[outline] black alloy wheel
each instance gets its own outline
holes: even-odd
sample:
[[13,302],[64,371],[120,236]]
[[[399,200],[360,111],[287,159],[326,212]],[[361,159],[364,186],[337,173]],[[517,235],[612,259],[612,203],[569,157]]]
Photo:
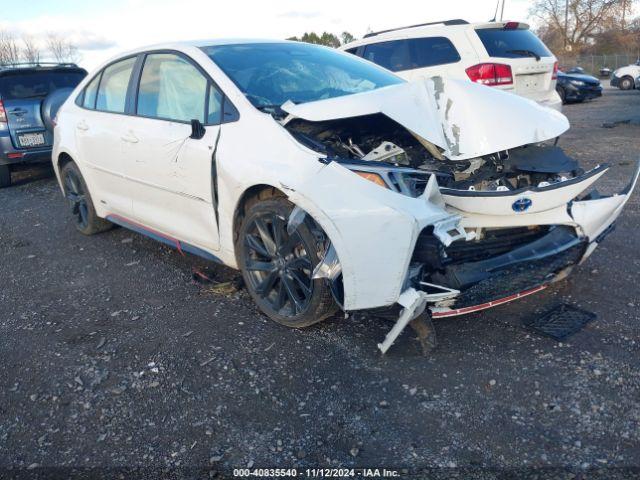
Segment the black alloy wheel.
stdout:
[[113,224],[104,219],[100,218],[96,213],[92,199],[86,184],[77,165],[72,162],[68,162],[62,168],[60,174],[64,191],[64,194],[74,219],[75,226],[82,234],[89,235],[105,231],[113,227]]
[[336,310],[326,279],[312,279],[314,269],[320,260],[317,242],[305,222],[289,235],[287,228],[288,217],[293,207],[285,198],[275,198],[258,203],[249,209],[242,225],[237,247],[240,266],[249,292],[263,312],[278,323],[293,327],[303,327],[321,321]]
[[64,184],[65,196],[68,201],[71,212],[80,231],[87,228],[89,221],[89,213],[85,191],[82,183],[74,170],[70,169],[65,172],[64,179]]

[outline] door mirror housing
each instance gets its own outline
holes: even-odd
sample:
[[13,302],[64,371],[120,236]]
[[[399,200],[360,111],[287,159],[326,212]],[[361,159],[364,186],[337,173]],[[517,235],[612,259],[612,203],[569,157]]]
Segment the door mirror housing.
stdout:
[[190,138],[198,140],[204,137],[206,130],[203,124],[197,119],[192,119],[191,122],[191,133]]

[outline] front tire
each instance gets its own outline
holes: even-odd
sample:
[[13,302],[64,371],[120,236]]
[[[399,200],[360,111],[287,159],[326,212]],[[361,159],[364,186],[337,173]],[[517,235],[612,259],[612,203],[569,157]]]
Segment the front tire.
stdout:
[[566,98],[566,93],[564,89],[565,88],[559,87],[556,88],[558,94],[560,97],[563,105],[567,103]]
[[253,204],[247,210],[240,227],[236,247],[238,263],[248,291],[262,312],[277,323],[290,327],[301,328],[320,322],[335,313],[337,307],[333,299],[328,283],[325,279],[312,279],[313,271],[322,258],[321,247],[316,236],[312,233],[307,222],[303,222],[290,236],[287,231],[287,224],[293,205],[283,197],[274,197]]
[[619,88],[622,90],[630,90],[634,88],[634,80],[630,77],[622,77],[624,78],[620,79]]
[[86,184],[79,169],[75,163],[69,162],[61,169],[61,177],[65,196],[74,218],[77,230],[86,235],[91,235],[108,230],[113,226],[111,223],[99,217],[96,213],[93,202]]

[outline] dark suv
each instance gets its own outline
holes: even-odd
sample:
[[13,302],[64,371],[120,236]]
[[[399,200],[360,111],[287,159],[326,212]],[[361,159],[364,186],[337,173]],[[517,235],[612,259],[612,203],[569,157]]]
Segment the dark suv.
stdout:
[[87,71],[74,64],[42,64],[24,64],[0,65],[0,188],[11,185],[11,171],[18,165],[29,163],[50,161],[53,142],[53,119],[58,109],[81,80],[87,75]]

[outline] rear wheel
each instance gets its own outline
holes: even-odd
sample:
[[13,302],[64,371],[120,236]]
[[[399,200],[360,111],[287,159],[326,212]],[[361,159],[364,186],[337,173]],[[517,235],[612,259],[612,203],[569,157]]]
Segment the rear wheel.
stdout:
[[273,320],[285,326],[299,328],[308,326],[321,321],[333,314],[337,308],[326,280],[312,278],[315,267],[321,260],[319,243],[305,221],[290,235],[287,231],[287,224],[293,205],[283,197],[276,197],[250,205],[241,225],[236,246],[239,266],[242,272],[248,291],[261,310]]
[[629,90],[634,88],[634,80],[630,77],[624,77],[620,80],[619,84],[619,88],[622,90]]
[[2,188],[7,187],[11,185],[11,173],[10,169],[8,165],[0,165],[0,188]]
[[113,226],[111,223],[97,216],[94,205],[85,182],[76,164],[72,162],[68,162],[61,170],[61,175],[65,196],[74,219],[76,228],[82,233],[86,235],[90,235],[107,230]]

